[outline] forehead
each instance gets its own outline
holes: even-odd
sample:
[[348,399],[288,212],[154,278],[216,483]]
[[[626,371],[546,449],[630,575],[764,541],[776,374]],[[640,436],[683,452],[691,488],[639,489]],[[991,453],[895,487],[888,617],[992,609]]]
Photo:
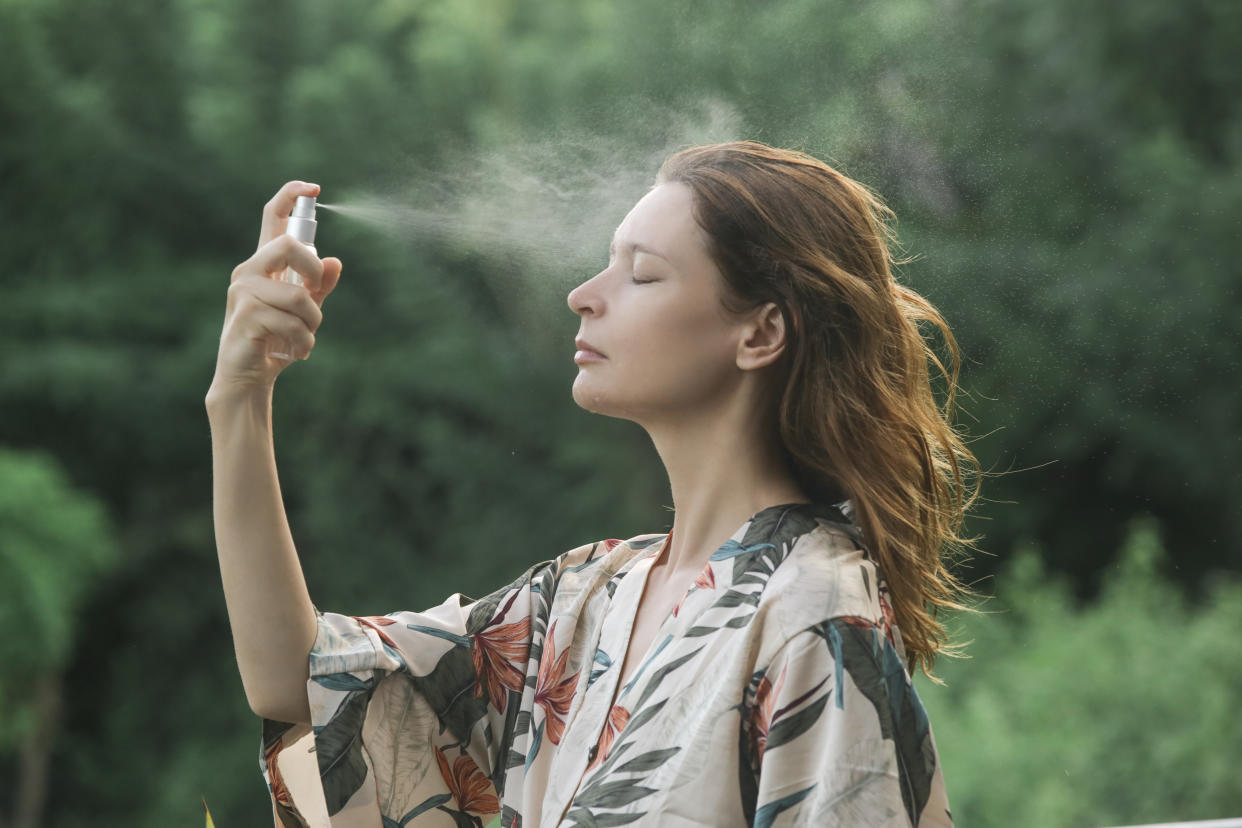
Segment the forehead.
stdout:
[[636,244],[650,248],[669,258],[675,265],[684,266],[688,269],[707,256],[703,232],[693,217],[693,195],[688,186],[680,183],[665,183],[655,187],[640,199],[619,225],[612,243],[618,248]]

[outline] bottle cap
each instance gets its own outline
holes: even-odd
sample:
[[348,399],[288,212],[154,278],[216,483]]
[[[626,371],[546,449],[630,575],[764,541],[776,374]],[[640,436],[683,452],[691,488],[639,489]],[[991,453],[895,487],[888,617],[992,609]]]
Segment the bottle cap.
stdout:
[[311,196],[298,196],[291,215],[288,221],[286,232],[306,244],[313,244],[317,225],[315,218],[316,200]]

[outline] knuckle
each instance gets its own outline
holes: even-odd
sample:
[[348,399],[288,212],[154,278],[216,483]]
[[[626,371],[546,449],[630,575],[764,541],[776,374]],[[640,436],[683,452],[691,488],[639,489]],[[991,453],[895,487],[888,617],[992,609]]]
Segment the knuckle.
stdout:
[[254,285],[257,278],[261,278],[248,270],[239,274],[236,280],[231,283],[228,290],[233,293],[247,293],[253,290]]
[[319,307],[311,296],[310,292],[303,289],[297,299],[299,303],[300,307],[307,319],[318,319],[322,317],[322,313]]
[[237,315],[251,315],[255,306],[258,304],[256,298],[248,291],[239,291],[239,295],[235,299],[234,304],[234,308]]
[[280,236],[276,236],[267,240],[259,249],[256,253],[256,259],[261,258],[266,263],[274,255],[279,251],[279,246]]

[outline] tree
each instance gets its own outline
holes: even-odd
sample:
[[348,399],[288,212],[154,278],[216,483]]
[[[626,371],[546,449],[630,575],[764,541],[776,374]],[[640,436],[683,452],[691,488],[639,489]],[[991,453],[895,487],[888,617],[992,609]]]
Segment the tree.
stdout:
[[0,820],[17,828],[40,826],[48,790],[51,752],[58,735],[64,691],[63,673],[83,632],[81,610],[90,588],[117,563],[118,555],[112,527],[102,507],[90,494],[73,489],[57,462],[42,452],[22,452],[0,448],[0,623],[7,632],[0,639],[0,707],[6,714],[0,721],[0,765],[16,764],[16,772],[3,775],[14,780],[12,821]]

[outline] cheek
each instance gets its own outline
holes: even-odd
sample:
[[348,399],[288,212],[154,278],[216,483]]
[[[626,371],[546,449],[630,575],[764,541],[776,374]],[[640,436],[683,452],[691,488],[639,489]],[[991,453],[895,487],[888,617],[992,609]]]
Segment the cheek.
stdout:
[[634,355],[623,368],[627,376],[635,385],[668,395],[687,398],[701,397],[704,393],[718,386],[734,371],[733,346],[727,340],[727,332],[719,319],[696,309],[693,313],[667,314],[653,320],[646,336],[626,356]]
[[632,311],[642,321],[632,327],[633,335],[610,338],[610,360],[580,368],[573,386],[573,398],[582,407],[592,412],[641,420],[670,410],[695,408],[726,393],[736,379],[735,346],[729,340],[729,330],[705,299],[688,297],[679,302],[657,303]]

